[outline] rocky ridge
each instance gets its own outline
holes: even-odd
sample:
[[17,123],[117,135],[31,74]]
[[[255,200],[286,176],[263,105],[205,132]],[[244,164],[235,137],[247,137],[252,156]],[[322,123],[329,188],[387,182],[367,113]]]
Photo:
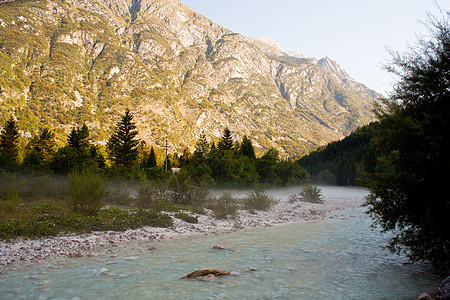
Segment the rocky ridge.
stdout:
[[355,81],[332,60],[328,58],[318,60],[291,54],[263,39],[254,39],[231,32],[192,10],[178,0],[107,0],[25,1],[0,3],[0,116],[4,119],[12,113],[17,118],[22,129],[28,134],[35,132],[39,126],[48,125],[56,129],[58,138],[63,141],[67,132],[75,125],[86,121],[96,139],[107,139],[112,126],[128,106],[135,116],[141,136],[149,144],[162,146],[166,136],[171,146],[171,151],[180,151],[186,146],[192,148],[202,130],[211,138],[218,138],[226,125],[235,133],[237,141],[245,134],[251,137],[259,153],[273,146],[285,156],[296,157],[322,144],[344,137],[357,127],[373,120],[372,104],[379,94]]

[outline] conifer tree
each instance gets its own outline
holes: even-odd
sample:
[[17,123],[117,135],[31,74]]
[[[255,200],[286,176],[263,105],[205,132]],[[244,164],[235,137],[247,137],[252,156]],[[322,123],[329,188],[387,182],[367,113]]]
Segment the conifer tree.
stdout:
[[68,135],[68,144],[69,146],[74,148],[81,152],[85,155],[87,155],[90,147],[89,142],[89,130],[85,123],[81,128],[72,128],[71,132]]
[[241,146],[240,147],[240,154],[244,156],[246,156],[250,158],[256,158],[255,154],[255,150],[250,139],[245,135],[244,135]]
[[55,154],[56,150],[56,146],[54,133],[48,128],[41,128],[39,132],[31,138],[26,147],[27,153],[24,160],[24,165],[29,168],[35,170],[46,170],[49,166]]
[[5,125],[0,134],[0,166],[11,167],[18,164],[18,160],[19,153],[18,142],[19,134],[16,122],[12,116],[6,121]]
[[205,159],[207,156],[210,149],[210,146],[207,140],[206,135],[204,132],[202,132],[199,137],[197,141],[196,142],[196,146],[195,144],[196,149],[194,153],[194,157],[198,159]]
[[114,165],[127,168],[131,168],[136,161],[138,157],[138,149],[139,141],[136,137],[138,133],[135,125],[133,121],[133,116],[127,108],[121,120],[117,124],[112,135],[107,144],[107,148],[111,159]]
[[218,146],[219,148],[219,150],[232,150],[234,145],[234,143],[231,131],[230,130],[227,126],[224,130],[224,131]]
[[153,147],[152,145],[150,152],[150,153],[147,159],[146,163],[146,167],[152,168],[157,166],[156,155]]

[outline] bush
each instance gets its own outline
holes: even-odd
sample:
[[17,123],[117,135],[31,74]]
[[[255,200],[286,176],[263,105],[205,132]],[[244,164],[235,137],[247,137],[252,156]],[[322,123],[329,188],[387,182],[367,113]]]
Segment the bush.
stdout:
[[198,222],[198,217],[192,216],[188,214],[184,213],[176,213],[174,216],[174,217],[182,220],[189,223],[197,224]]
[[266,193],[266,191],[260,188],[255,188],[254,190],[248,193],[247,194],[246,198],[244,198],[244,207],[249,210],[266,210],[268,209],[277,202],[274,198],[274,197]]
[[97,214],[103,205],[103,200],[107,194],[107,190],[102,177],[98,174],[90,170],[84,170],[80,172],[70,174],[69,177],[67,192],[70,200],[70,205],[73,211],[88,215],[92,215]]
[[234,216],[239,208],[239,199],[237,198],[232,197],[231,193],[226,192],[221,195],[217,200],[217,198],[213,198],[211,207],[213,211],[216,218],[220,219],[224,219],[228,217],[229,216]]
[[138,190],[137,205],[140,210],[144,210],[152,208],[155,209],[155,206],[160,205],[168,197],[166,188],[161,185],[151,182],[145,182],[140,185]]
[[323,201],[321,189],[316,186],[314,186],[310,184],[305,184],[307,185],[304,185],[303,189],[298,195],[300,200],[305,202],[316,203],[317,203],[321,204],[325,202]]
[[177,204],[200,206],[205,205],[208,197],[208,190],[204,187],[195,185],[192,181],[188,173],[182,170],[171,177],[168,182],[168,189],[170,190],[169,199],[172,203]]

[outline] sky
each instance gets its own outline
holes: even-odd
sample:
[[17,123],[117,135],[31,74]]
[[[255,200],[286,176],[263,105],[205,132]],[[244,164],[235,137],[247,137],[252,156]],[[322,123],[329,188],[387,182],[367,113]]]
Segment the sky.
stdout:
[[427,12],[439,17],[439,9],[450,10],[449,2],[440,0],[251,0],[180,0],[187,6],[229,30],[252,37],[269,37],[276,41],[284,50],[299,52],[318,59],[327,56],[337,62],[352,78],[385,95],[390,91],[397,79],[383,69],[383,65],[388,64],[391,58],[388,49],[403,52],[417,43],[417,36],[428,34],[423,22],[427,20]]

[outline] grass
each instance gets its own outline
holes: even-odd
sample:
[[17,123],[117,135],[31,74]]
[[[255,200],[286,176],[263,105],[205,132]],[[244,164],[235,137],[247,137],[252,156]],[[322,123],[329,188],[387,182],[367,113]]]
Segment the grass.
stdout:
[[[82,172],[76,174],[72,174],[69,178],[39,175],[1,174],[0,179],[0,239],[8,240],[18,238],[36,238],[46,236],[53,236],[66,233],[88,233],[94,231],[121,231],[140,228],[144,226],[163,227],[169,227],[173,225],[173,219],[162,211],[178,211],[188,206],[179,207],[163,199],[155,202],[154,206],[144,209],[138,209],[135,204],[136,200],[132,198],[122,189],[114,190],[109,194],[100,176],[91,172]],[[115,203],[114,207],[103,207],[103,199],[107,195],[108,204]],[[199,212],[203,210],[196,208]]]

